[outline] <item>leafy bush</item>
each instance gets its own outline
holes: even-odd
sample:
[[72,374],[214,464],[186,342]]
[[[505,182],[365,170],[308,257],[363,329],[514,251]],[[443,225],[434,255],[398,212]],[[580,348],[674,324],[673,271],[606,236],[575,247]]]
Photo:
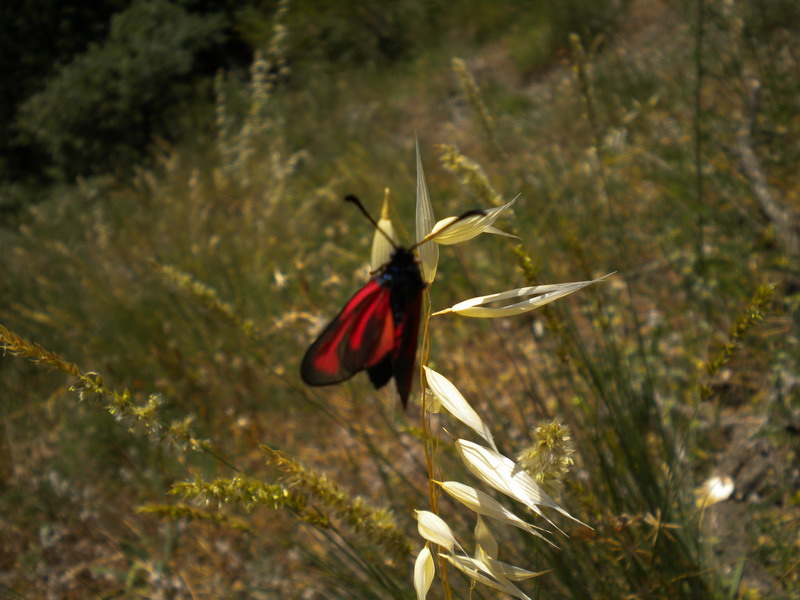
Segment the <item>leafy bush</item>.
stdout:
[[0,158],[0,179],[11,179],[18,181],[35,171],[41,159],[34,148],[18,139],[18,132],[14,126],[18,105],[42,88],[44,79],[53,75],[57,68],[85,50],[91,41],[104,38],[112,15],[129,4],[131,0],[99,0],[90,3],[79,0],[43,0],[36,2],[5,2],[0,5],[0,74],[3,92],[0,96]]
[[193,75],[193,66],[198,53],[221,41],[224,21],[220,16],[202,16],[190,14],[182,7],[167,0],[140,0],[112,18],[110,34],[105,42],[91,45],[88,50],[60,69],[57,76],[49,81],[43,90],[26,101],[20,109],[19,127],[33,140],[42,145],[59,173],[67,177],[83,174],[100,173],[134,163],[156,135],[174,137],[191,111],[191,102],[210,97]]

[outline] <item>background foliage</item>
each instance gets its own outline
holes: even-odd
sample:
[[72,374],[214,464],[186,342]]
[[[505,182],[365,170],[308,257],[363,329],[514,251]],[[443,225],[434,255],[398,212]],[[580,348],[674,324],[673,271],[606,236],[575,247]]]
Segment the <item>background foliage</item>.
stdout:
[[[272,598],[291,597],[408,598],[416,538],[412,508],[425,508],[427,484],[418,428],[419,407],[401,413],[390,394],[376,393],[362,380],[319,391],[301,386],[296,367],[306,345],[364,277],[371,230],[339,200],[354,191],[376,212],[385,187],[392,189],[396,226],[413,230],[414,134],[418,134],[437,217],[521,193],[512,223],[522,246],[495,237],[444,251],[433,307],[519,285],[583,279],[618,270],[618,279],[526,320],[487,324],[452,319],[434,323],[432,359],[491,422],[500,447],[508,452],[532,442],[531,428],[554,416],[570,427],[577,450],[574,471],[549,488],[564,507],[596,530],[571,529],[557,552],[507,531],[498,532],[508,561],[551,573],[524,588],[545,598],[791,597],[798,593],[798,291],[796,231],[799,189],[798,8],[794,2],[735,1],[510,3],[406,1],[379,8],[370,2],[216,3],[151,0],[85,6],[23,4],[3,21],[3,111],[0,206],[0,324],[75,364],[75,371],[43,359],[38,349],[16,341],[0,359],[0,590],[14,597]],[[730,476],[736,485],[730,500],[703,507],[701,484],[711,475]],[[454,479],[469,480],[453,455],[442,451],[442,468]],[[445,499],[440,510],[467,532],[474,525]],[[450,573],[457,598],[468,594],[466,581]]]

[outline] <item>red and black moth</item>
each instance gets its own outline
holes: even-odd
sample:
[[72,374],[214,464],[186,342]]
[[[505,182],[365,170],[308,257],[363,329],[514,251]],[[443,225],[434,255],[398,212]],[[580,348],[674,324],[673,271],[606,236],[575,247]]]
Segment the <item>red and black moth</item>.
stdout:
[[[382,388],[393,376],[403,407],[407,407],[413,379],[422,303],[422,296],[425,285],[414,251],[420,245],[429,240],[431,235],[409,248],[398,246],[378,225],[355,196],[348,196],[344,199],[355,204],[394,247],[390,260],[379,268],[365,285],[356,293],[307,350],[301,364],[301,379],[310,386],[324,386],[343,382],[359,372],[366,370],[371,382],[377,388]],[[484,214],[482,210],[473,210],[459,216],[448,227],[469,216]]]

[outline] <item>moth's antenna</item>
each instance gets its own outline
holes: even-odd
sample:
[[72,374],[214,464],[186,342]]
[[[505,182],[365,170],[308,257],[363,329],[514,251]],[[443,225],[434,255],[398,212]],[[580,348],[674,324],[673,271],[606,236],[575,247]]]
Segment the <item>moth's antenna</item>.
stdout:
[[344,197],[345,201],[355,204],[358,208],[374,226],[390,243],[395,250],[398,246],[388,233],[380,227],[378,223],[367,211],[361,202],[356,196],[350,194]]
[[482,209],[473,209],[463,213],[436,231],[428,234],[423,238],[408,249],[410,251],[431,240],[451,227],[465,219],[473,216],[486,215],[486,211]]

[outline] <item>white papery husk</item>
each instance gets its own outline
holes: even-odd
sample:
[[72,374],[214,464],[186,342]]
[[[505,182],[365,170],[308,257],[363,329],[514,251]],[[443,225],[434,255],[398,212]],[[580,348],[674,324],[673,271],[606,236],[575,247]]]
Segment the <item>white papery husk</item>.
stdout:
[[370,265],[372,273],[376,271],[390,260],[391,256],[398,244],[398,239],[391,220],[389,216],[390,210],[389,189],[385,189],[385,196],[378,222],[378,227],[375,231],[373,236]]
[[451,381],[442,375],[426,366],[423,367],[428,385],[441,406],[445,408],[449,413],[473,430],[497,450],[493,437],[488,427]]
[[530,476],[512,460],[491,449],[466,440],[460,439],[456,441],[456,447],[464,463],[474,475],[490,486],[522,503],[563,533],[553,522],[542,513],[539,506],[546,506],[579,523],[588,527],[554,502]]
[[474,532],[476,547],[475,557],[478,558],[484,554],[495,559],[499,556],[499,545],[482,517],[478,514]]
[[[612,274],[608,274],[595,280],[557,284],[550,284],[520,288],[498,293],[475,297],[458,303],[449,308],[436,312],[432,316],[451,313],[478,318],[496,318],[517,315],[537,308],[564,297],[587,286],[605,279]],[[513,301],[509,304],[503,304],[504,301]],[[488,306],[495,303],[500,306]]]
[[525,594],[506,577],[500,573],[495,574],[484,561],[466,556],[440,553],[441,556],[462,572],[472,579],[478,582],[524,600],[530,600],[529,596]]
[[[432,229],[435,223],[433,211],[425,180],[418,141],[415,138],[417,171],[416,200],[416,238],[417,242],[423,239]],[[421,244],[418,248],[423,279],[426,284],[431,284],[436,276],[439,254],[439,247],[434,243],[429,241]]]
[[450,245],[467,241],[483,233],[490,233],[518,239],[518,237],[495,228],[493,224],[501,214],[505,211],[515,202],[516,198],[502,206],[490,209],[484,209],[482,213],[463,218],[453,225],[449,225],[460,218],[455,216],[448,217],[435,223],[431,229],[432,239],[439,245]]
[[541,528],[535,526],[525,521],[484,492],[460,482],[452,481],[438,482],[444,491],[470,509],[477,513],[518,528],[542,539],[551,545],[556,546],[540,533]]
[[415,511],[418,522],[418,531],[423,538],[442,547],[447,549],[452,553],[457,542],[450,528],[445,521],[435,514],[429,511],[422,510]]
[[425,600],[428,592],[432,584],[435,574],[435,567],[433,557],[427,544],[420,552],[415,562],[414,573],[414,585],[417,597],[417,600]]

